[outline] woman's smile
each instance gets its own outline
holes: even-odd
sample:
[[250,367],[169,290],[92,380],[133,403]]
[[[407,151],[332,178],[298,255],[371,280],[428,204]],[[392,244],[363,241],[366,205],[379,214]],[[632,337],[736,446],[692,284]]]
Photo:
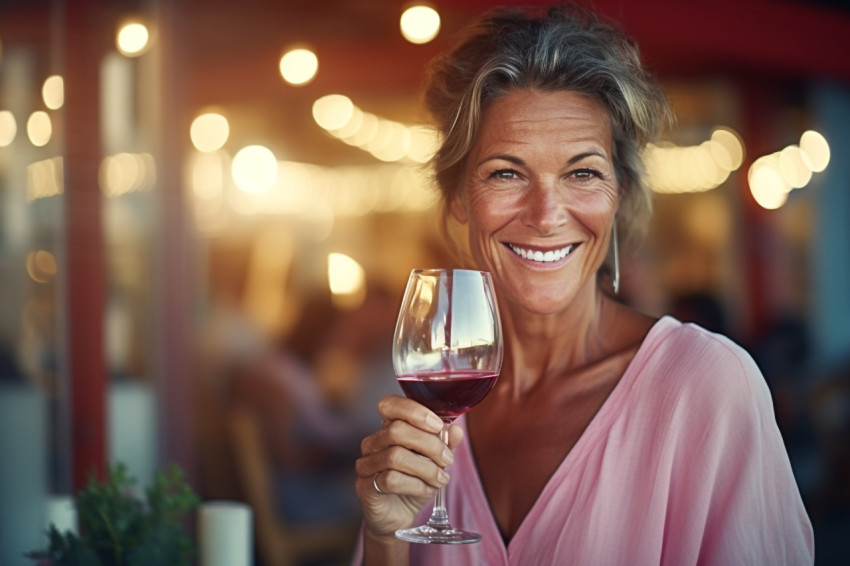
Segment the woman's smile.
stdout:
[[510,243],[504,244],[515,254],[523,259],[534,263],[547,264],[556,264],[559,266],[565,258],[566,259],[579,244],[570,244],[563,247],[553,248],[542,248],[531,246],[526,246]]

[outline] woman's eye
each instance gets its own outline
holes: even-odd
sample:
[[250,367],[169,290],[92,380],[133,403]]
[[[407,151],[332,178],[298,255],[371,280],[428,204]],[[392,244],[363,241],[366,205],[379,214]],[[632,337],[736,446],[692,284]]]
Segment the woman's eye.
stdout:
[[597,178],[602,178],[602,174],[597,170],[589,168],[582,168],[584,169],[579,169],[572,172],[572,177],[582,180],[587,180]]
[[501,170],[496,170],[490,174],[490,178],[494,179],[503,180],[511,180],[517,178],[518,174],[514,171],[509,169],[503,169]]

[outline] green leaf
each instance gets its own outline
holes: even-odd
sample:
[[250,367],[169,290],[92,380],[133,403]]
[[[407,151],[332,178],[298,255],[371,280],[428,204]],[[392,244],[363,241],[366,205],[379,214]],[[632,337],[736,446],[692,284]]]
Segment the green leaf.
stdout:
[[121,462],[109,469],[103,482],[90,473],[86,486],[74,497],[82,535],[78,536],[70,532],[61,533],[52,525],[47,533],[49,542],[48,550],[29,553],[27,557],[33,560],[50,560],[57,566],[138,566],[150,564],[188,564],[194,552],[193,544],[185,531],[185,518],[201,501],[187,482],[180,467],[173,464],[155,475],[153,485],[146,489],[144,501],[133,494],[136,481]]

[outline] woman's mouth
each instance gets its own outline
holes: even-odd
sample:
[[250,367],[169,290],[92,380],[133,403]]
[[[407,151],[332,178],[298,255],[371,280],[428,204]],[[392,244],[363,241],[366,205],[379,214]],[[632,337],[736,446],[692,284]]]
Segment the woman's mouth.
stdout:
[[564,258],[572,252],[577,246],[577,244],[572,244],[562,248],[545,250],[527,248],[523,248],[514,244],[508,243],[505,245],[516,254],[524,259],[541,263],[549,263],[556,262]]

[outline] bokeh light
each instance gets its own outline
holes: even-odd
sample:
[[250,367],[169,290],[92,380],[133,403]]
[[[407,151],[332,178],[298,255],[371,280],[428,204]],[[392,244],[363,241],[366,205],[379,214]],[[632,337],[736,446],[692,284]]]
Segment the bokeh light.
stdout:
[[142,55],[146,50],[149,44],[150,35],[147,27],[143,24],[139,22],[128,22],[119,29],[116,36],[116,45],[120,53],[129,57],[136,57]]
[[129,193],[152,188],[155,184],[156,174],[155,162],[152,155],[147,153],[133,153],[124,152],[113,155],[107,156],[101,161],[99,172],[99,182],[103,194],[108,197],[114,197]]
[[190,127],[190,137],[194,146],[198,151],[205,152],[217,151],[223,147],[227,140],[230,132],[228,120],[223,115],[213,112],[209,112],[197,116],[193,121]]
[[350,294],[356,292],[358,288],[362,286],[364,281],[364,273],[363,269],[357,261],[347,255],[339,253],[330,253],[328,257],[328,273],[330,289],[333,294]]
[[29,202],[58,195],[64,193],[64,165],[62,156],[34,162],[27,166],[27,176],[26,197]]
[[739,135],[734,131],[728,128],[718,127],[713,130],[711,137],[711,149],[712,155],[720,167],[730,172],[736,170],[742,165],[744,156],[744,145]]
[[347,144],[357,147],[373,155],[376,159],[386,162],[404,161],[418,163],[426,163],[437,149],[438,135],[434,129],[419,125],[408,125],[363,111],[344,95],[332,94],[314,101],[313,114],[316,123],[330,134]]
[[275,156],[271,150],[261,145],[253,145],[242,148],[234,157],[231,166],[231,175],[238,188],[247,193],[260,193],[266,191],[276,182],[278,173],[278,164]]
[[346,137],[342,138],[345,142],[358,147],[365,147],[377,133],[378,130],[379,120],[377,116],[371,113],[363,112],[361,121],[356,131]]
[[822,134],[812,130],[808,130],[802,134],[800,141],[800,148],[808,157],[813,172],[821,172],[825,170],[830,160],[830,149],[827,141]]
[[757,159],[752,165],[748,173],[748,180],[751,193],[755,201],[762,207],[768,210],[774,210],[779,208],[787,201],[788,195],[792,188],[782,176],[779,170],[778,156],[774,154]]
[[797,145],[790,145],[785,148],[779,153],[778,160],[778,168],[780,173],[787,184],[794,188],[801,188],[807,185],[812,177],[812,170],[811,163],[807,155]]
[[282,56],[279,63],[279,70],[282,77],[285,81],[293,85],[299,86],[308,84],[316,76],[318,69],[318,57],[310,50],[302,48],[297,48],[289,51]]
[[326,130],[337,130],[344,127],[352,118],[354,114],[354,106],[351,100],[346,96],[339,94],[329,94],[318,99],[313,103],[312,112],[314,119],[319,126]]
[[328,282],[334,304],[343,309],[352,310],[358,308],[365,299],[365,270],[358,262],[349,256],[341,253],[329,253],[328,258]]
[[58,75],[52,75],[45,80],[42,89],[42,98],[47,108],[54,110],[61,108],[64,103],[64,82],[62,77]]
[[400,20],[400,29],[404,38],[410,42],[416,44],[424,44],[434,39],[439,32],[441,23],[439,13],[430,6],[418,5],[406,9],[402,14]]
[[51,119],[45,111],[35,111],[30,116],[27,122],[27,134],[30,141],[35,147],[42,147],[48,144],[52,136],[53,130]]
[[9,110],[0,111],[0,147],[5,147],[11,144],[15,138],[17,133],[17,124],[13,114]]
[[696,146],[679,146],[669,142],[654,144],[648,144],[644,153],[644,158],[649,184],[653,191],[661,193],[692,193],[709,191],[720,186],[728,179],[731,172],[740,168],[743,161],[744,147],[739,135],[731,129],[723,127],[715,127],[709,139]]
[[751,166],[748,175],[751,193],[758,204],[767,209],[772,210],[779,208],[786,202],[789,193],[794,189],[800,189],[808,185],[815,173],[824,171],[830,161],[830,151],[828,143],[821,134],[812,130],[808,130],[802,134],[799,145],[790,145],[781,150],[756,159]]
[[372,154],[380,160],[385,162],[398,161],[406,157],[411,147],[411,136],[407,127],[397,122],[386,121],[387,139],[380,147],[373,148]]
[[352,113],[348,121],[341,127],[330,132],[335,136],[345,141],[355,135],[363,127],[365,118],[364,113],[360,108],[353,106]]
[[26,260],[26,269],[27,273],[32,280],[39,283],[47,283],[57,274],[57,263],[53,254],[45,250],[38,250],[28,254]]
[[433,156],[437,149],[437,136],[433,130],[424,126],[414,126],[409,129],[411,139],[410,148],[406,155],[413,161],[417,163],[425,163]]

